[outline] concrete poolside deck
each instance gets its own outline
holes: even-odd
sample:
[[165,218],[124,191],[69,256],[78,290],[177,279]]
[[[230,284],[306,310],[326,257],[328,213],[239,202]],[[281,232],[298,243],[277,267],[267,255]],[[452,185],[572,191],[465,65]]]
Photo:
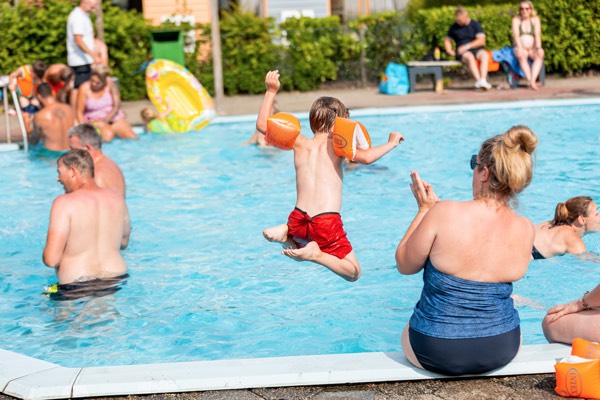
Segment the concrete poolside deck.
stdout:
[[[543,374],[461,379],[434,379],[392,382],[324,385],[275,388],[244,389],[146,395],[110,397],[110,399],[209,399],[213,400],[226,399],[256,400],[265,399],[313,399],[317,400],[332,399],[366,400],[371,399],[410,399],[427,400],[450,399],[518,399],[529,400],[562,398],[554,394],[555,379],[552,373]],[[526,89],[481,92],[465,88],[454,87],[445,94],[436,94],[424,84],[416,93],[405,96],[387,96],[379,94],[376,87],[349,89],[334,89],[303,93],[281,93],[278,97],[278,105],[281,110],[293,112],[306,112],[315,98],[325,95],[338,97],[350,108],[371,108],[492,102],[523,100],[554,99],[600,97],[600,77],[589,78],[548,79],[544,88],[537,92]],[[220,114],[226,116],[252,114],[256,113],[262,100],[262,95],[225,97]],[[123,103],[131,124],[140,124],[139,110],[150,105],[149,100]],[[0,115],[0,142],[5,141],[3,120]],[[20,134],[13,132],[11,136],[16,140],[20,140]],[[0,394],[0,400],[9,399],[12,397]],[[16,118],[10,124],[16,128]]]

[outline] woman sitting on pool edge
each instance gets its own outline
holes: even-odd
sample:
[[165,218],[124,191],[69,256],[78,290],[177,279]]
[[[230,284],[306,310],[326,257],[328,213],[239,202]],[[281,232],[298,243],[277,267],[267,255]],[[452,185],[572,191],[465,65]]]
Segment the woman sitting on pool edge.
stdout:
[[125,115],[121,108],[121,98],[117,85],[109,78],[110,68],[103,64],[93,66],[89,81],[83,83],[79,88],[76,101],[77,119],[79,123],[90,123],[98,129],[101,135],[103,142],[108,142],[112,141],[115,135],[120,138],[125,139],[137,139],[137,135],[133,132],[132,128],[125,118]]
[[588,233],[600,231],[600,215],[597,206],[591,197],[584,196],[572,197],[564,203],[560,203],[556,206],[554,219],[536,225],[536,235],[532,252],[532,258],[535,260],[549,258],[567,253],[572,254],[582,254],[588,252],[582,237]]
[[591,291],[586,291],[581,298],[562,305],[555,306],[549,310],[542,323],[542,327],[546,338],[550,343],[555,342],[564,343],[570,345],[575,338],[581,338],[589,341],[600,342],[600,284],[596,288]]
[[421,180],[416,171],[411,173],[411,188],[418,205],[418,212],[395,252],[397,267],[401,274],[414,274],[424,269],[424,287],[419,301],[402,335],[402,348],[409,361],[416,366],[433,372],[451,376],[484,373],[507,365],[519,351],[521,338],[520,319],[511,299],[512,282],[519,280],[527,271],[535,233],[533,223],[525,217],[517,215],[509,206],[514,197],[528,186],[532,178],[532,154],[539,142],[536,136],[528,127],[516,126],[504,133],[493,137],[484,142],[478,154],[471,158],[473,200],[464,202],[439,200],[431,185]]

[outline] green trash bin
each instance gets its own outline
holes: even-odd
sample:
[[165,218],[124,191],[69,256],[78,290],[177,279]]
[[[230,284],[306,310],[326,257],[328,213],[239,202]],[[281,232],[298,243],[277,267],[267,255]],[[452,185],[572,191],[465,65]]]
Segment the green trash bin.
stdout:
[[155,32],[151,32],[151,50],[154,59],[167,59],[183,66],[185,66],[184,61],[184,46],[183,35],[181,31],[157,31]]

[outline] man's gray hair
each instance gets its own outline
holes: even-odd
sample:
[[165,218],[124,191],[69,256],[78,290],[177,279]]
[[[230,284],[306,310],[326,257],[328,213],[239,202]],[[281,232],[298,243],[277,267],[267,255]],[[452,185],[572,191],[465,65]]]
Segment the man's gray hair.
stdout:
[[102,140],[100,135],[94,126],[90,124],[84,123],[85,124],[80,124],[74,127],[69,130],[69,137],[77,136],[83,145],[89,145],[96,149],[101,149],[102,144]]

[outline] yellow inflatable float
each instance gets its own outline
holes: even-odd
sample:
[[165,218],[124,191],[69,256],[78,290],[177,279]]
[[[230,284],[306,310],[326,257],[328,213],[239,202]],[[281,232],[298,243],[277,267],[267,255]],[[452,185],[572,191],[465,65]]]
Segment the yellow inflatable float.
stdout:
[[184,132],[192,130],[199,130],[209,123],[215,114],[215,107],[212,99],[206,90],[192,74],[184,67],[171,61],[163,59],[156,59],[149,64],[146,70],[146,85],[148,97],[157,109],[159,113],[167,110],[167,100],[172,110],[165,120],[174,132]]

